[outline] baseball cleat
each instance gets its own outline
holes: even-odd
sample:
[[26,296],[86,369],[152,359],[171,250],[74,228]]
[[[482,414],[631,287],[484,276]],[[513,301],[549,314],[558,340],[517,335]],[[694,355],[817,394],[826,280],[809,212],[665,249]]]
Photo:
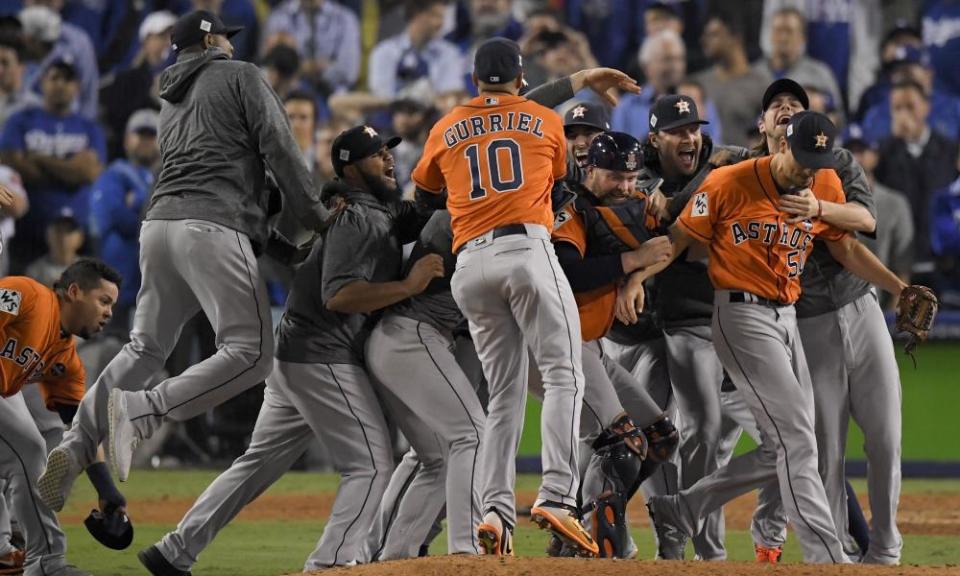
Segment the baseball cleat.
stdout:
[[137,556],[143,566],[154,576],[191,576],[191,572],[179,570],[171,564],[154,544],[138,552]]
[[121,483],[127,481],[132,461],[133,452],[139,443],[136,431],[128,416],[127,411],[125,392],[115,387],[110,393],[108,404],[108,419],[109,425],[107,458],[112,472]]
[[45,470],[39,478],[37,484],[38,493],[45,505],[55,512],[61,511],[70,492],[74,481],[82,473],[82,468],[67,448],[57,447],[52,450],[48,456]]
[[478,527],[478,535],[479,543],[482,555],[513,556],[512,529],[506,524],[495,510],[491,510],[485,514],[482,522]]
[[755,543],[755,554],[756,562],[761,563],[770,563],[774,564],[779,563],[782,552],[782,547],[765,547]]
[[648,499],[646,506],[656,533],[658,551],[656,558],[660,560],[683,560],[688,535],[679,527],[679,523],[673,520],[671,516],[672,508],[667,496],[653,496]]
[[0,574],[5,576],[10,575],[19,575],[23,573],[23,568],[25,560],[25,552],[15,548],[12,551],[0,557]]
[[599,547],[591,536],[583,527],[579,520],[571,509],[563,505],[550,502],[542,502],[531,509],[531,520],[542,529],[548,530],[566,544],[574,549],[579,556],[597,556],[599,552]]

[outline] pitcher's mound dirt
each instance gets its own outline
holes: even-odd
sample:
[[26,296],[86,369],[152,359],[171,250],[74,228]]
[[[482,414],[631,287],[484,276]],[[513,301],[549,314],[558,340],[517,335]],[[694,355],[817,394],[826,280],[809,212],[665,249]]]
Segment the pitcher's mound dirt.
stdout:
[[313,573],[324,576],[538,576],[542,575],[603,576],[664,576],[669,575],[692,576],[714,576],[727,574],[737,576],[942,576],[960,575],[960,568],[954,567],[913,566],[885,567],[854,565],[843,566],[790,564],[776,565],[735,562],[664,562],[625,560],[469,557],[448,556],[386,562]]

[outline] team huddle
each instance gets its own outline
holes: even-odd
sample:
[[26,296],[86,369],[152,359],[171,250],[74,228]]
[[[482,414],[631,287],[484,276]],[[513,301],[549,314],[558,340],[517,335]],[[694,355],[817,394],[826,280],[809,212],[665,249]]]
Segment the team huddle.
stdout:
[[[33,361],[3,350],[0,459],[5,495],[24,535],[25,574],[83,575],[64,560],[65,540],[55,518],[84,470],[101,497],[91,530],[108,547],[128,547],[132,533],[124,499],[111,479],[128,480],[133,452],[166,419],[189,419],[266,380],[264,399],[248,449],[205,490],[174,531],[138,555],[152,575],[188,575],[205,548],[238,513],[284,474],[317,438],[327,446],[341,481],[329,520],[304,570],[422,556],[446,518],[449,554],[512,555],[517,516],[515,463],[528,390],[541,401],[542,482],[529,517],[549,534],[545,548],[550,556],[636,557],[626,507],[642,486],[661,560],[683,559],[689,540],[699,560],[725,560],[723,505],[746,492],[760,490],[751,530],[758,561],[778,562],[790,523],[807,562],[898,564],[903,543],[895,522],[900,488],[900,381],[894,351],[874,287],[901,299],[898,327],[923,340],[936,312],[936,300],[926,288],[905,285],[855,238],[876,230],[875,206],[864,174],[850,153],[836,146],[837,130],[826,116],[811,112],[804,89],[788,78],[770,84],[758,114],[763,150],[718,146],[702,133],[696,101],[684,95],[663,95],[650,108],[648,141],[608,129],[605,107],[588,101],[571,104],[563,119],[552,111],[582,89],[640,91],[626,75],[610,69],[592,69],[521,94],[524,84],[519,47],[503,38],[486,41],[476,52],[473,79],[480,94],[436,122],[413,174],[417,199],[401,200],[390,150],[400,143],[362,125],[342,132],[331,144],[336,180],[315,193],[277,99],[251,65],[229,60],[231,29],[207,12],[182,17],[172,32],[178,61],[161,75],[161,172],[140,235],[143,279],[129,342],[86,392],[71,335],[89,336],[107,323],[121,278],[94,260],[72,266],[52,291],[20,277],[0,280],[0,329],[35,352]],[[298,268],[282,319],[274,332],[256,258],[268,242],[266,203],[259,200],[268,168],[286,211],[318,235]],[[178,376],[144,389],[171,351],[183,324],[202,309],[216,331],[218,352]],[[844,475],[845,428],[851,415],[865,433],[872,521],[868,528]],[[40,382],[47,406],[73,425],[48,453],[16,391],[29,382]],[[411,448],[395,465],[390,422],[399,428]],[[742,431],[756,439],[756,450],[731,457]],[[213,156],[236,158],[235,165],[210,163]]]

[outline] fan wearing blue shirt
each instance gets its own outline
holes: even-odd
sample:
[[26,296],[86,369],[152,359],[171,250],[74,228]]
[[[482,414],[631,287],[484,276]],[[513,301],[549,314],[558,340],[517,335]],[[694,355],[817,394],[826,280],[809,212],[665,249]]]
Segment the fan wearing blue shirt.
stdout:
[[124,279],[114,310],[113,325],[124,334],[129,331],[130,313],[135,304],[140,285],[139,248],[139,231],[144,209],[149,199],[159,158],[159,147],[157,139],[159,113],[151,109],[142,109],[132,115],[127,124],[124,137],[125,158],[116,159],[102,172],[94,184],[90,202],[90,233],[98,243],[100,259],[121,273]]
[[43,233],[49,221],[64,207],[70,208],[81,225],[87,222],[90,186],[100,173],[105,156],[105,142],[103,134],[96,123],[70,110],[80,90],[76,71],[71,63],[64,60],[55,60],[49,65],[42,78],[43,105],[20,110],[9,118],[0,137],[0,161],[14,168],[23,178],[32,207],[24,218],[10,249],[15,270],[42,255],[44,242]]

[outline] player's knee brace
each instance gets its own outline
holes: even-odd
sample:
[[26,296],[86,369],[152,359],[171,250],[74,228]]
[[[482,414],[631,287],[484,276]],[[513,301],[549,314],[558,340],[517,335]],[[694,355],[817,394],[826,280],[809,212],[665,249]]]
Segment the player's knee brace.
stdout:
[[643,434],[648,442],[647,459],[657,462],[661,462],[668,461],[676,451],[680,440],[678,431],[668,416],[664,415],[657,421],[642,430]]

